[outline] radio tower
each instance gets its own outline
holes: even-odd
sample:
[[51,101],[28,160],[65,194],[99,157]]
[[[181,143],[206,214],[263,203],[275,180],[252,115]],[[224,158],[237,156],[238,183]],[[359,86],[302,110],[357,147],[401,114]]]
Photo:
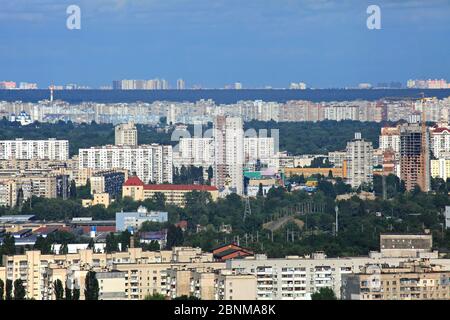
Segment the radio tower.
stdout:
[[244,196],[245,206],[245,207],[243,218],[244,223],[246,219],[246,217],[251,215],[251,208],[249,198],[248,196]]

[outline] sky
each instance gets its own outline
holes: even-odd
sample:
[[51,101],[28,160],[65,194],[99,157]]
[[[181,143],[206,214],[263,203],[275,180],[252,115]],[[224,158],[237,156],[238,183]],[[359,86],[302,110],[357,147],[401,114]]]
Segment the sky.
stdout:
[[[0,0],[0,80],[37,82],[41,88],[53,84],[77,83],[96,87],[110,84],[113,79],[142,79],[165,78],[174,86],[177,78],[184,78],[188,86],[197,84],[210,88],[241,81],[245,87],[288,87],[291,82],[305,82],[311,87],[342,87],[356,85],[362,82],[376,83],[424,78],[443,78],[450,81],[450,0],[178,0]],[[79,5],[81,12],[81,30],[69,30],[66,25],[67,16],[66,10],[69,5]],[[379,5],[381,12],[381,30],[368,30],[366,22],[369,15],[366,11],[369,5]]]

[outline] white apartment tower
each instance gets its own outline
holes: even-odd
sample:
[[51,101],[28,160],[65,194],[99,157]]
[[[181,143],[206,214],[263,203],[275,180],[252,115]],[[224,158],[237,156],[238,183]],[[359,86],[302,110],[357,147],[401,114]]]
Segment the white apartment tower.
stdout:
[[64,161],[69,158],[69,142],[65,140],[47,139],[49,140],[29,140],[18,139],[14,140],[4,140],[0,141],[0,160],[53,160]]
[[228,186],[238,194],[242,195],[244,187],[243,182],[244,145],[243,119],[239,117],[235,117],[217,116],[214,121],[214,131],[215,147],[214,182],[215,186],[219,188],[219,190]]
[[172,146],[168,146],[154,144],[150,145],[142,145],[134,147],[130,146],[114,146],[110,145],[79,150],[79,168],[83,169],[87,168],[103,170],[122,169],[128,170],[131,175],[137,175],[140,179],[146,183],[152,182],[160,184],[167,182],[172,183],[173,179],[172,175],[173,171],[172,167],[173,163]]
[[120,124],[115,127],[115,145],[132,146],[137,146],[138,142],[137,137],[137,130],[135,124],[132,122],[131,122],[124,124]]
[[347,176],[348,182],[353,188],[357,188],[363,185],[371,185],[373,181],[373,148],[372,143],[361,138],[361,133],[355,133],[355,139],[347,143],[347,147],[346,151],[347,155],[347,163],[348,167]]

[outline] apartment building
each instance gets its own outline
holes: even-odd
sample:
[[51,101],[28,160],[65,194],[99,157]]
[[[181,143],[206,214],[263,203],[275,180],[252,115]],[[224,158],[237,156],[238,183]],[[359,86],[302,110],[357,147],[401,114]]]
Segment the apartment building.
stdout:
[[194,270],[188,269],[169,270],[167,273],[167,295],[172,298],[183,296],[193,296],[202,300],[256,300],[256,275],[242,274],[223,269],[216,269],[198,268]]
[[[372,253],[368,256],[364,257],[327,258],[322,252],[311,256],[300,257],[298,256],[289,256],[285,258],[277,259],[268,258],[264,255],[259,255],[249,258],[228,260],[226,269],[244,273],[256,275],[257,281],[257,300],[310,300],[312,294],[320,289],[325,287],[333,289],[338,299],[341,298],[341,283],[343,275],[358,273],[362,268],[368,264],[399,266],[401,262],[407,261],[412,258],[400,257],[384,257],[378,253]],[[450,270],[450,259],[440,259],[434,258],[429,260],[433,263],[441,264],[445,270]]]
[[447,124],[445,126],[430,128],[431,143],[431,147],[434,157],[438,159],[444,158],[450,156],[450,129]]
[[132,122],[128,122],[130,123],[120,124],[115,127],[115,145],[130,146],[134,147],[138,145],[138,136],[137,129],[134,123]]
[[63,161],[69,159],[69,142],[66,140],[57,140],[52,138],[47,140],[25,140],[21,139],[9,140],[4,140],[0,141],[0,159],[3,160],[56,160]]
[[90,178],[91,194],[93,195],[96,193],[108,193],[111,198],[121,197],[122,191],[122,186],[128,177],[128,170],[108,170],[104,171],[95,172]]
[[240,195],[243,194],[244,188],[243,174],[244,154],[244,141],[243,122],[242,118],[238,117],[217,116],[214,120],[214,138],[215,154],[213,184],[220,190],[228,188]]
[[185,166],[195,166],[199,167],[201,166],[206,169],[214,165],[214,138],[180,138],[178,146],[178,152],[174,152],[174,166],[178,167]]
[[[120,271],[124,275],[100,275],[96,278],[103,281],[103,289],[99,290],[104,293],[111,292],[119,294],[117,288],[122,286],[122,278],[125,282],[125,299],[142,299],[148,294],[159,293],[166,294],[166,276],[168,270],[182,268],[198,268],[223,269],[226,264],[213,262],[212,254],[203,252],[198,248],[176,247],[169,251],[152,252],[144,251],[140,248],[129,248],[126,252],[106,253],[96,253],[89,249],[79,249],[77,253],[62,255],[44,255],[37,251],[26,251],[23,255],[3,256],[3,267],[0,267],[0,277],[3,281],[10,280],[23,279],[27,294],[27,298],[33,298],[37,300],[47,300],[54,299],[51,288],[54,280],[58,279],[65,283],[71,288],[80,288],[80,299],[84,299],[84,281],[86,273],[91,270],[99,273]],[[105,293],[102,298],[107,298]],[[108,298],[118,298],[109,296]]]
[[114,146],[110,145],[79,150],[79,169],[86,169],[105,170],[122,169],[128,170],[131,174],[136,175],[142,180],[147,182],[164,183],[172,183],[173,168],[172,147],[154,144],[150,145],[142,145],[134,147],[128,146]]
[[347,155],[347,180],[350,185],[354,188],[358,188],[365,185],[370,186],[373,181],[373,163],[374,155],[372,143],[361,138],[361,133],[355,133],[355,139],[347,143],[347,147],[346,151]]
[[385,127],[381,128],[381,134],[379,137],[379,148],[384,151],[389,150],[387,149],[392,150],[396,153],[400,153],[400,131],[399,127]]
[[405,183],[406,189],[409,191],[413,190],[416,186],[420,186],[421,190],[426,192],[430,190],[430,152],[429,133],[427,129],[425,132],[426,137],[422,137],[422,129],[420,125],[416,123],[402,125],[400,128],[400,177]]
[[442,266],[433,264],[427,259],[401,262],[397,267],[367,265],[363,267],[360,273],[343,275],[342,279],[341,298],[348,300],[450,300],[450,273],[447,268],[445,272]]
[[450,159],[442,158],[440,159],[432,160],[430,161],[431,167],[431,177],[436,178],[440,178],[447,182],[448,177],[449,179],[450,177]]
[[210,194],[213,201],[217,201],[219,191],[216,187],[205,185],[192,185],[156,184],[145,184],[137,177],[130,177],[124,184],[122,193],[123,197],[130,197],[137,201],[141,201],[147,199],[152,199],[157,194],[163,194],[167,204],[173,204],[184,208],[186,201],[186,194],[194,191],[201,192],[206,192]]

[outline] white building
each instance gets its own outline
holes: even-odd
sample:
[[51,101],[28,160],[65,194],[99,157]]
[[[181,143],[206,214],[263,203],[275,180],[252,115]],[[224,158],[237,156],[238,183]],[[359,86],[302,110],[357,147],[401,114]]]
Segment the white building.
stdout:
[[29,140],[18,139],[14,140],[4,140],[0,141],[0,160],[56,160],[63,161],[69,159],[69,142],[65,140],[47,139],[49,140]]
[[275,156],[275,143],[273,137],[248,137],[244,139],[244,159],[245,163],[250,162],[254,162],[258,160],[265,163]]
[[142,145],[134,147],[128,146],[116,146],[110,145],[79,150],[79,168],[83,169],[87,168],[104,170],[119,169],[124,169],[128,170],[130,174],[135,174],[143,181],[147,183],[151,181],[160,184],[167,182],[172,184],[173,163],[172,146],[166,146],[153,144],[151,145]]
[[214,165],[214,138],[180,138],[178,148],[178,152],[174,153],[174,164],[176,167],[187,166],[195,166],[199,167],[201,166],[206,169]]
[[374,159],[372,143],[362,139],[360,133],[355,133],[355,139],[347,143],[347,161],[348,167],[347,176],[348,182],[353,188],[357,188],[363,185],[368,185],[372,184],[373,180],[373,157]]
[[381,129],[381,134],[379,138],[379,148],[383,151],[385,151],[389,149],[393,150],[395,153],[399,154],[400,150],[400,131],[398,127],[385,127]]
[[430,130],[431,136],[431,141],[432,151],[435,157],[437,158],[441,158],[450,154],[450,128],[448,127],[438,127]]
[[134,123],[130,122],[131,123],[120,124],[115,127],[115,145],[136,146],[138,145],[137,131],[136,127]]
[[243,194],[243,174],[244,152],[244,143],[243,120],[239,117],[233,117],[217,116],[214,121],[215,154],[214,177],[214,184],[219,190],[229,186],[232,189],[238,194]]

